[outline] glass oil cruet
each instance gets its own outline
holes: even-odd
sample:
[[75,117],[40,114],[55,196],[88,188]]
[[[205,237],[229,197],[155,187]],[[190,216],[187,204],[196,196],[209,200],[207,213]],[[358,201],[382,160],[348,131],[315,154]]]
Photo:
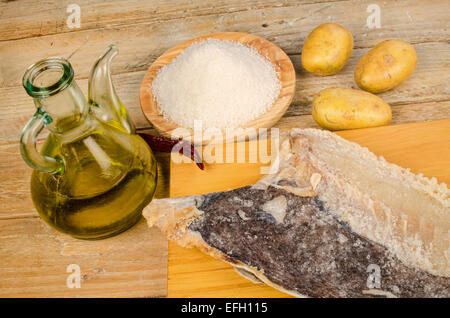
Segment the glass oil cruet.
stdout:
[[[34,100],[37,111],[25,127],[21,135],[20,148],[22,156],[28,165],[34,169],[31,179],[31,193],[33,202],[41,218],[56,229],[81,239],[99,239],[117,234],[131,227],[141,218],[142,209],[150,202],[155,192],[157,177],[156,161],[149,147],[142,138],[138,136],[125,108],[116,94],[110,75],[110,64],[118,49],[112,44],[98,60],[92,69],[89,80],[89,95],[87,100],[74,80],[74,73],[70,64],[66,59],[57,57],[44,59],[30,66],[23,77],[23,84],[26,91]],[[48,129],[49,133],[39,152],[35,142],[44,128]]]

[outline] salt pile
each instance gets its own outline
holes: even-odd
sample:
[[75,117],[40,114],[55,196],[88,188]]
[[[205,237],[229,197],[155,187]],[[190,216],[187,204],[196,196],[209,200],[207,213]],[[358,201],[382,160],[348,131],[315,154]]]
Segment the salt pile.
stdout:
[[164,117],[169,118],[181,126],[193,128],[195,120],[201,120],[203,128],[215,127],[221,129],[238,127],[266,112],[278,96],[281,86],[273,65],[254,49],[237,42],[213,39],[197,42],[188,47],[169,64],[160,69],[152,84],[153,94]]

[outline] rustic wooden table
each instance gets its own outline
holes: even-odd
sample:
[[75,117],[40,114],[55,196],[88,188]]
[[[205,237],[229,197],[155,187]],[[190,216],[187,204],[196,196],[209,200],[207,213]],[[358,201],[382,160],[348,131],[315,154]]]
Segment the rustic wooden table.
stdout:
[[[355,87],[352,69],[367,50],[384,39],[397,38],[409,41],[416,49],[419,61],[414,75],[398,87],[379,95],[393,107],[393,124],[429,121],[450,118],[450,3],[446,0],[416,1],[337,1],[317,0],[295,1],[266,0],[142,1],[94,1],[45,1],[19,0],[0,2],[0,150],[0,297],[25,296],[249,296],[283,296],[270,288],[253,285],[235,274],[227,264],[212,261],[207,256],[169,244],[168,289],[167,282],[165,240],[157,230],[148,230],[143,222],[124,234],[110,239],[93,243],[71,239],[48,228],[38,217],[29,194],[29,180],[31,172],[20,157],[18,143],[20,131],[34,112],[34,106],[21,85],[21,78],[27,66],[42,58],[59,55],[69,59],[75,70],[77,81],[86,94],[88,76],[91,65],[108,44],[115,43],[120,51],[113,64],[113,79],[118,93],[139,129],[151,129],[139,107],[139,86],[145,72],[154,60],[167,49],[190,38],[209,33],[232,31],[252,33],[266,38],[281,47],[291,57],[297,73],[296,93],[292,104],[277,127],[316,127],[310,113],[310,103],[314,94],[323,88],[331,86]],[[335,76],[317,77],[306,72],[299,63],[302,44],[311,30],[320,24],[330,21],[347,26],[354,36],[355,48],[347,66]],[[82,280],[89,283],[90,288],[70,289],[66,287],[67,267],[71,263],[82,264]],[[167,156],[159,155],[162,177],[157,196],[166,196],[168,192],[168,173]],[[185,265],[196,263],[196,272],[203,272],[204,281],[193,281]],[[212,272],[227,284],[216,285],[208,278]],[[378,27],[371,18],[378,7],[381,19]]]

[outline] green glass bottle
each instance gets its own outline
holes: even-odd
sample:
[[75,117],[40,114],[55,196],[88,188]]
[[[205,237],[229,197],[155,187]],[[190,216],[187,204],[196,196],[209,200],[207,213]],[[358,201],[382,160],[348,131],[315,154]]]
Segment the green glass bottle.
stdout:
[[[34,205],[42,219],[55,228],[77,238],[90,239],[100,239],[117,234],[131,227],[141,218],[142,210],[151,200],[155,191],[157,179],[157,164],[151,150],[142,138],[135,134],[134,126],[114,89],[110,73],[110,62],[117,53],[115,46],[110,46],[94,65],[89,81],[89,98],[88,102],[74,80],[74,72],[69,62],[62,58],[49,58],[38,62],[29,67],[24,76],[23,83],[26,91],[34,100],[37,110],[22,132],[21,141],[21,153],[26,163],[34,169],[31,180],[31,193]],[[36,147],[38,136],[45,127],[49,132],[40,152]]]

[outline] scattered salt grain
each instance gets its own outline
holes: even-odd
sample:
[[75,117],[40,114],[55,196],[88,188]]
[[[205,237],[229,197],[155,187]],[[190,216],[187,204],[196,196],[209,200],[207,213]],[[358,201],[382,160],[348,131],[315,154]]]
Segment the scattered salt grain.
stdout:
[[263,211],[272,215],[278,223],[283,223],[286,215],[287,209],[287,200],[285,196],[283,195],[279,195],[273,199],[264,203],[262,207]]
[[194,128],[194,120],[200,120],[204,129],[212,127],[221,129],[238,127],[265,113],[278,96],[281,87],[274,66],[255,49],[236,42],[212,39],[197,42],[188,47],[169,64],[160,69],[152,84],[152,92],[164,117],[169,118],[181,126]]

